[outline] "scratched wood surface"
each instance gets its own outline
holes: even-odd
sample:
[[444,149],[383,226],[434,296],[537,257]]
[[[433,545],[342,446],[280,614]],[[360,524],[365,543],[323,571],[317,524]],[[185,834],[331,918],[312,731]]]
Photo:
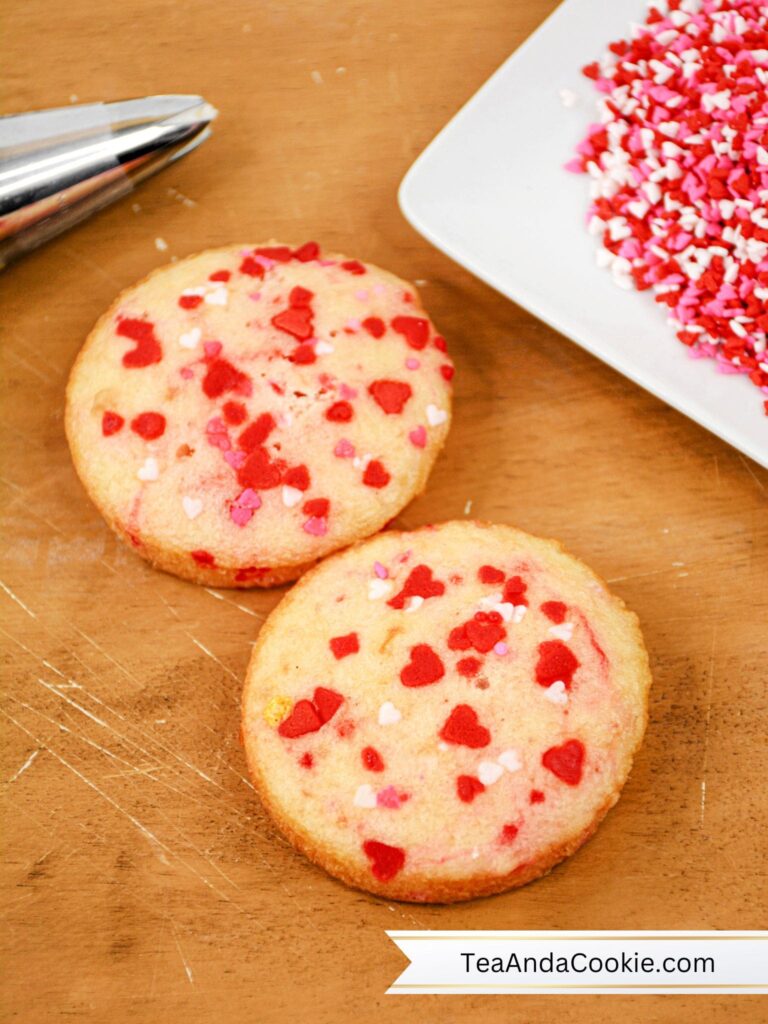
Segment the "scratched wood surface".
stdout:
[[[405,961],[383,933],[386,928],[751,928],[765,925],[765,787],[768,474],[482,285],[419,239],[397,211],[396,186],[415,156],[457,108],[555,5],[549,0],[275,3],[132,0],[95,7],[85,0],[29,0],[5,11],[5,104],[8,111],[162,92],[200,92],[222,111],[212,141],[124,201],[2,275],[0,286],[5,357],[2,563],[3,696],[3,1019],[35,1024],[44,1021],[327,1022],[453,1022],[761,1020],[757,1000],[714,997],[384,997]],[[559,538],[602,574],[641,616],[655,672],[649,731],[622,800],[589,845],[549,877],[518,892],[451,908],[398,905],[350,891],[304,861],[274,832],[248,782],[237,730],[241,680],[259,627],[282,593],[209,592],[153,571],[116,541],[86,499],[70,464],[61,423],[67,372],[88,329],[118,291],[167,259],[214,245],[273,236],[288,240],[316,239],[420,281],[428,307],[450,341],[457,364],[455,426],[427,490],[397,521],[406,526],[472,513]]]

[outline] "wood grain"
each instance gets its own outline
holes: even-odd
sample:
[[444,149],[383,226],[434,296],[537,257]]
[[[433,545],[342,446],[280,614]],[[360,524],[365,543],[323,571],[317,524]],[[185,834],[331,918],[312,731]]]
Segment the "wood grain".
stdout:
[[[427,245],[405,223],[396,206],[396,187],[412,160],[444,122],[554,6],[551,0],[276,3],[132,0],[95,7],[84,0],[28,0],[5,11],[5,103],[8,111],[162,92],[199,92],[222,111],[212,140],[122,202],[5,273],[0,281],[5,359],[2,565],[0,598],[5,674],[1,775],[4,797],[4,1020],[47,1021],[328,1022],[480,1022],[760,1020],[757,999],[713,997],[383,997],[404,962],[384,928],[753,928],[765,925],[765,787],[768,474],[481,284]],[[456,423],[427,493],[398,519],[405,526],[470,514],[560,538],[608,580],[642,618],[655,674],[650,730],[622,800],[591,843],[549,877],[518,892],[451,908],[398,906],[348,890],[305,862],[275,833],[250,789],[237,736],[241,680],[258,627],[281,594],[210,592],[154,572],[115,541],[85,497],[68,459],[62,428],[64,380],[86,332],[118,291],[169,258],[226,242],[271,237],[300,241],[312,237],[416,280],[458,363]]]

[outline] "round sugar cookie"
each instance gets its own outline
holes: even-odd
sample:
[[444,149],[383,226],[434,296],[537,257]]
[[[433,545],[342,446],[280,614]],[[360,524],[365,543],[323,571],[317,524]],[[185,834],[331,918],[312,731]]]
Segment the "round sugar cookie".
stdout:
[[323,252],[312,242],[294,248],[276,243],[210,250],[161,268],[121,294],[91,332],[73,368],[67,390],[66,427],[75,467],[92,500],[116,532],[155,566],[207,585],[246,587],[271,585],[295,578],[321,556],[377,531],[421,491],[449,429],[452,367],[444,341],[428,318],[412,285],[370,264]]
[[485,895],[522,885],[543,874],[583,844],[618,797],[645,729],[650,673],[637,620],[589,569],[555,543],[504,526],[453,521],[407,533],[387,532],[325,560],[289,592],[264,625],[253,653],[244,692],[243,733],[249,768],[264,805],[290,840],[313,861],[351,885],[399,900],[448,902]]

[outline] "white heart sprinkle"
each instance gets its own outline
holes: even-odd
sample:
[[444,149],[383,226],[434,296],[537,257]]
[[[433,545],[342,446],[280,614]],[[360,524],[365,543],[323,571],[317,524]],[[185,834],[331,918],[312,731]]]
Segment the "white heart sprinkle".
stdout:
[[519,754],[515,749],[509,749],[502,752],[497,759],[498,763],[509,772],[517,772],[522,766]]
[[426,415],[428,422],[431,426],[436,426],[445,422],[448,417],[448,413],[444,410],[440,409],[433,404],[429,404],[426,409]]
[[568,703],[568,695],[564,681],[558,680],[553,683],[545,690],[544,694],[545,698],[554,704],[565,705]]
[[484,761],[479,764],[478,769],[478,777],[482,784],[488,786],[495,783],[504,774],[504,769],[502,765],[491,762]]
[[503,601],[503,595],[500,591],[489,595],[481,599],[479,603],[482,608],[491,608]]
[[300,490],[288,485],[282,487],[282,500],[284,505],[289,508],[293,507],[301,501],[304,493]]
[[183,496],[182,503],[184,511],[189,519],[193,520],[199,516],[203,509],[203,503],[201,499],[187,496]]
[[515,624],[519,624],[524,618],[527,613],[527,606],[523,605],[519,606],[515,606],[513,620]]
[[564,623],[550,627],[548,631],[550,635],[564,641],[569,641],[572,637],[574,627],[572,623],[564,622]]
[[376,806],[377,802],[376,794],[370,784],[364,784],[359,786],[355,794],[354,801],[354,806],[365,808],[372,808]]
[[159,477],[159,466],[157,460],[151,457],[147,457],[142,465],[137,472],[137,477],[143,481],[156,481]]
[[406,613],[413,612],[419,609],[424,602],[424,598],[418,595],[413,595],[408,598],[406,605],[404,609]]
[[204,300],[206,304],[215,305],[226,306],[228,301],[228,289],[222,287],[216,288],[207,294],[206,293]]
[[291,413],[286,411],[279,416],[280,423],[283,427],[290,428],[293,423],[293,417]]
[[369,600],[377,600],[389,594],[392,590],[393,585],[390,580],[375,578],[368,581],[368,596]]
[[362,456],[355,456],[353,459],[353,466],[358,469],[365,469],[368,465],[372,458],[372,456],[369,452]]
[[440,741],[438,744],[438,748],[442,751],[446,751],[450,749],[450,745],[444,741]]
[[478,859],[480,855],[480,852],[478,847],[474,847],[471,853],[471,857],[474,861],[474,859]]
[[191,349],[195,347],[201,339],[202,333],[200,328],[195,327],[188,332],[182,334],[179,339],[179,345],[184,348]]
[[378,723],[383,726],[395,724],[401,720],[402,715],[392,702],[387,701],[381,705],[378,715]]
[[182,293],[183,296],[203,296],[206,291],[205,287],[199,286],[196,287],[185,289]]
[[334,347],[329,343],[321,340],[317,342],[314,349],[316,354],[320,355],[329,354],[334,351]]
[[511,603],[505,602],[501,602],[491,607],[501,615],[503,621],[507,622],[513,619],[515,608]]

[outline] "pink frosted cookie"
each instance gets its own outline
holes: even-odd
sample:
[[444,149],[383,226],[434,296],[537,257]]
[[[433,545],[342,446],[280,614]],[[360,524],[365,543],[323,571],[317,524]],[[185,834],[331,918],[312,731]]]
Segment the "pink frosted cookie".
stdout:
[[374,266],[323,252],[312,242],[293,248],[275,243],[210,250],[160,269],[122,294],[91,332],[72,371],[67,391],[66,427],[76,469],[91,498],[116,532],[154,565],[188,579],[221,586],[265,586],[294,579],[317,559],[381,528],[422,490],[449,428],[452,364],[412,285]]
[[646,726],[649,667],[637,620],[589,569],[554,543],[505,527],[457,521],[408,533],[387,532],[333,557],[307,575],[283,600],[261,631],[245,685],[243,734],[249,767],[265,806],[291,841],[310,858],[347,883],[392,898],[415,901],[455,901],[513,888],[544,874],[583,843],[618,798]]

